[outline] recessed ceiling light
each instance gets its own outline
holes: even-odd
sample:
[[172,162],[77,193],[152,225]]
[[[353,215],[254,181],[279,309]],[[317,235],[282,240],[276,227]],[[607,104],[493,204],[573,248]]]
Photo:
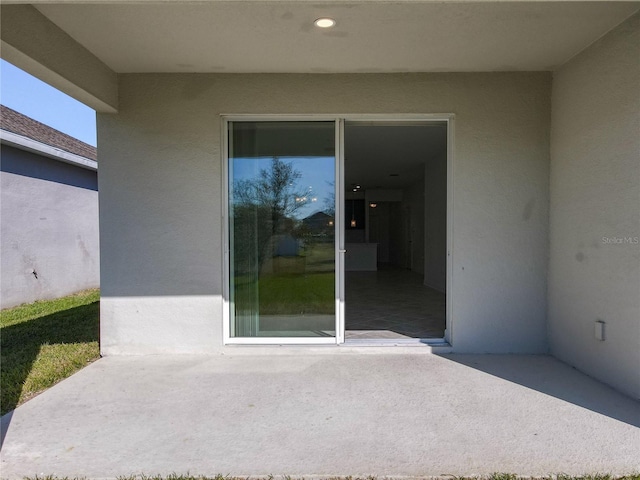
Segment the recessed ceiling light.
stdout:
[[314,21],[315,26],[319,27],[320,28],[330,28],[336,25],[336,21],[334,19],[326,17],[321,17],[323,18],[319,18]]

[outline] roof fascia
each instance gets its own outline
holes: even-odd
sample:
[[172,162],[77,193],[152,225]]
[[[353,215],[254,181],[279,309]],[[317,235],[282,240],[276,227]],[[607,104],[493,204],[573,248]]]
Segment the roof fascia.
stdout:
[[56,160],[93,171],[97,171],[98,165],[96,161],[63,150],[5,130],[0,130],[0,143],[26,151],[34,153]]

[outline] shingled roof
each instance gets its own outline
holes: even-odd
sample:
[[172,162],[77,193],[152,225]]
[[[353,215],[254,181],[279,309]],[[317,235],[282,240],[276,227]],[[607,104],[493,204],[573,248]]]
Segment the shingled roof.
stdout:
[[97,152],[96,148],[77,139],[30,118],[14,110],[3,105],[0,105],[0,129],[4,130],[59,149],[63,150],[76,155],[97,161]]

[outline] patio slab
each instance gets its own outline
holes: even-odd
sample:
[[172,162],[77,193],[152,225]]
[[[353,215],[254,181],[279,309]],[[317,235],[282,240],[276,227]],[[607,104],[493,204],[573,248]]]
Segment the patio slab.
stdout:
[[548,356],[398,354],[270,355],[268,349],[257,349],[253,355],[181,356],[109,357],[98,361],[2,418],[1,477],[8,478],[49,474],[107,479],[121,475],[185,473],[207,475],[328,475],[426,476],[488,474],[497,471],[529,475],[560,473],[578,474],[601,472],[620,474],[640,471],[640,404]]

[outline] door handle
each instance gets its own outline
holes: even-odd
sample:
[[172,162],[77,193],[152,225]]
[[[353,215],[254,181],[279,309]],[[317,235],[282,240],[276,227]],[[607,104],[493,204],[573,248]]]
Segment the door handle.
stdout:
[[339,253],[345,253],[348,251],[345,249],[339,249]]

